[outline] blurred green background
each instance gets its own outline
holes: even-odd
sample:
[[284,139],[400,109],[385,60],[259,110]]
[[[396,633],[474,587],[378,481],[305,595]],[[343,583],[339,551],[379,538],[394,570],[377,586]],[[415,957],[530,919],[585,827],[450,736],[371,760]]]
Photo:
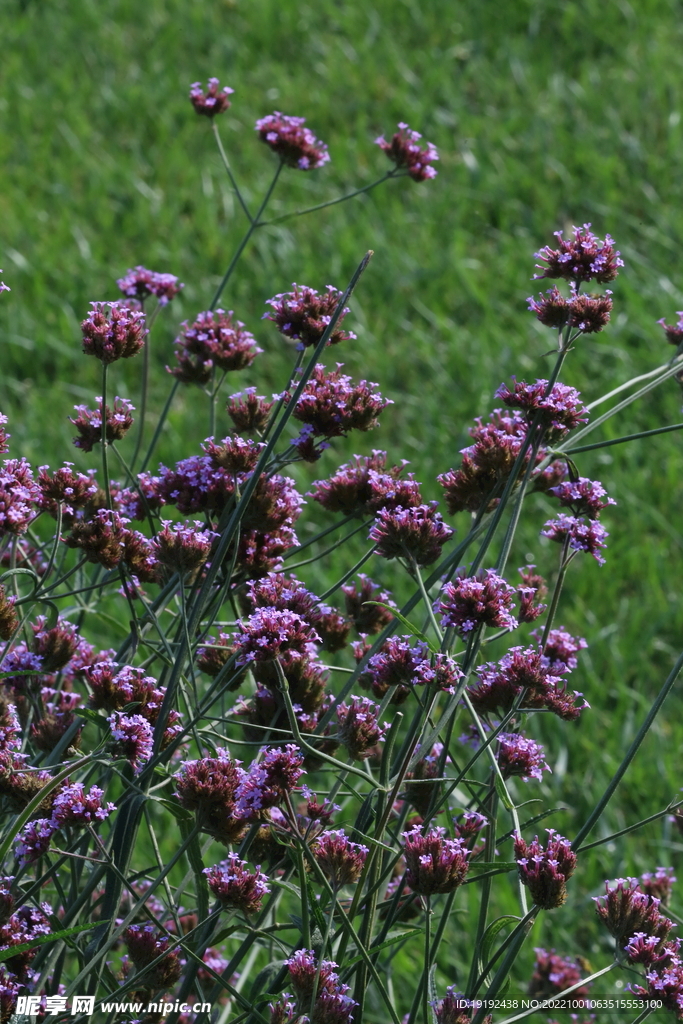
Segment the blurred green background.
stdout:
[[[301,116],[329,146],[332,162],[316,173],[284,172],[271,206],[273,217],[371,182],[389,166],[372,139],[405,120],[439,148],[438,178],[431,182],[396,181],[339,207],[258,231],[222,301],[255,333],[265,353],[250,371],[229,382],[230,391],[252,383],[265,393],[281,388],[292,355],[262,316],[265,299],[297,283],[344,286],[366,248],[376,251],[347,321],[359,341],[333,353],[351,373],[375,380],[393,401],[376,432],[341,443],[316,466],[297,474],[302,486],[330,472],[348,453],[387,448],[391,461],[408,458],[429,499],[440,496],[434,477],[457,463],[473,417],[494,408],[493,392],[504,378],[548,376],[554,337],[526,311],[537,249],[552,241],[552,231],[588,221],[599,235],[612,233],[627,265],[614,285],[614,318],[605,333],[580,340],[562,375],[590,401],[626,379],[661,364],[672,354],[656,321],[683,307],[681,141],[683,137],[683,4],[674,0],[512,0],[438,1],[376,0],[368,4],[258,0],[93,0],[0,4],[4,40],[0,96],[0,251],[8,292],[0,302],[2,349],[0,408],[10,416],[12,455],[25,454],[36,465],[71,459],[81,468],[99,464],[71,447],[71,407],[99,395],[99,364],[82,357],[78,325],[91,301],[118,297],[115,280],[136,263],[179,275],[187,287],[155,325],[153,410],[161,408],[171,380],[165,372],[178,322],[206,308],[245,226],[218,157],[207,121],[196,116],[187,98],[189,83],[215,75],[235,89],[232,109],[219,120],[223,141],[251,206],[258,202],[275,170],[272,155],[255,139],[254,120],[275,109]],[[604,568],[585,557],[571,568],[558,620],[591,644],[573,681],[594,708],[576,725],[538,722],[555,774],[528,794],[570,808],[551,822],[571,835],[614,770],[681,647],[681,579],[683,567],[681,434],[673,434],[582,456],[579,471],[600,478],[619,504],[603,518],[611,534]],[[568,951],[596,952],[604,943],[590,927],[576,950],[575,923],[598,880],[678,861],[682,848],[663,823],[598,850],[577,885],[574,909],[541,926],[540,938]],[[607,833],[658,810],[679,791],[682,699],[675,691],[601,826]],[[158,449],[165,462],[195,453],[208,430],[208,412],[200,390],[184,389]],[[681,390],[672,381],[606,425],[591,441],[680,420]],[[552,577],[558,551],[537,535],[553,506],[534,496],[510,568],[530,560]],[[137,364],[115,367],[112,391],[137,400]],[[391,572],[374,564],[370,571],[390,584]]]

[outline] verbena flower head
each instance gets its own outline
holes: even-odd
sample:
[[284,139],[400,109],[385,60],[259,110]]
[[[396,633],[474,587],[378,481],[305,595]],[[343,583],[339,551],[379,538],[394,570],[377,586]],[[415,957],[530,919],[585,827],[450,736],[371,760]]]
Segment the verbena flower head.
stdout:
[[452,892],[461,885],[467,875],[469,851],[461,839],[446,839],[446,830],[442,827],[431,828],[424,836],[419,825],[403,834],[406,865],[406,878],[409,886],[418,894],[428,896],[434,894]]
[[14,845],[15,854],[20,862],[24,866],[34,863],[48,851],[57,828],[51,819],[43,818],[38,818],[27,823],[17,835]]
[[342,886],[355,883],[360,876],[368,853],[368,848],[363,845],[353,842],[348,838],[343,830],[323,832],[313,844],[312,851],[315,858],[335,890]]
[[674,961],[678,959],[678,954],[680,947],[680,940],[665,942],[657,935],[649,935],[644,932],[636,932],[624,947],[628,961],[633,964],[640,964],[652,967],[660,973],[664,967],[670,967]]
[[107,720],[111,730],[111,734],[114,741],[112,752],[113,756],[126,758],[136,770],[151,757],[153,750],[153,730],[146,718],[139,714],[126,715],[120,712],[114,712]]
[[646,972],[647,988],[640,986],[634,985],[632,989],[633,993],[646,1001],[646,1005],[653,1001],[657,1001],[655,1005],[662,1004],[663,1008],[674,1013],[677,1020],[683,1019],[683,963],[677,956],[670,966],[660,971],[656,969]]
[[197,113],[212,118],[218,114],[225,112],[231,105],[228,98],[234,91],[231,87],[224,86],[221,90],[219,79],[212,76],[208,81],[206,92],[199,82],[193,83],[190,89],[189,97]]
[[556,286],[548,290],[545,295],[539,295],[538,301],[532,296],[528,298],[528,309],[535,313],[538,320],[546,326],[553,328],[561,329],[567,326],[586,334],[600,332],[609,321],[612,308],[612,293],[608,290],[602,295],[588,295],[578,293],[572,281],[570,298],[565,298]]
[[[583,638],[571,636],[563,627],[550,629],[542,654],[543,665],[554,675],[561,675],[574,670],[578,664],[578,652],[588,647],[587,641]],[[543,630],[532,631],[531,636],[540,642]]]
[[640,889],[648,895],[658,898],[663,902],[667,903],[673,887],[677,880],[671,867],[658,867],[655,872],[647,872],[641,876],[639,884]]
[[467,811],[462,813],[453,819],[453,823],[456,837],[462,840],[467,846],[472,846],[488,823],[488,819],[477,812]]
[[65,667],[74,655],[79,647],[81,640],[76,626],[59,616],[55,625],[48,629],[46,616],[40,616],[30,625],[33,633],[32,647],[34,652],[41,658],[43,671],[49,673],[56,672]]
[[265,397],[256,395],[256,387],[249,387],[240,392],[231,395],[226,407],[226,411],[230,417],[236,429],[241,432],[250,433],[254,432],[259,433],[263,431],[268,421],[271,410],[276,401],[267,401]]
[[[529,983],[528,993],[530,997],[537,999],[548,999],[578,983],[582,977],[582,971],[579,962],[574,958],[561,956],[553,950],[548,950],[541,948],[535,948],[536,959],[532,976]],[[572,998],[580,999],[588,996],[590,990],[588,986],[581,986],[572,993]]]
[[214,367],[227,372],[239,371],[248,367],[263,350],[256,345],[254,338],[242,322],[234,318],[233,312],[218,309],[200,313],[194,322],[185,321],[175,342],[175,355],[179,366],[166,369],[183,383],[206,384],[211,378]]
[[[144,971],[151,963],[164,954],[172,942],[172,937],[161,934],[154,924],[133,924],[122,933],[129,955],[138,972]],[[175,949],[168,952],[153,968],[145,972],[141,981],[144,986],[153,989],[163,988],[174,985],[180,977],[182,970],[179,950]]]
[[245,774],[238,761],[231,759],[227,751],[219,748],[215,757],[183,762],[179,771],[174,776],[176,792],[182,806],[196,813],[199,823],[204,830],[223,842],[230,843],[239,841],[245,833],[245,821],[237,814],[235,802],[237,789]]
[[56,519],[60,504],[62,509],[62,522],[70,526],[78,512],[87,506],[97,494],[98,489],[97,484],[93,478],[94,470],[86,474],[73,471],[73,463],[65,462],[63,466],[50,475],[50,466],[40,466],[37,483],[40,490],[40,497],[37,503],[42,510],[47,512]]
[[534,255],[543,262],[536,267],[543,272],[534,276],[538,278],[557,278],[572,281],[577,284],[591,280],[607,283],[615,279],[619,270],[624,264],[620,257],[620,253],[614,249],[613,239],[607,234],[603,242],[589,230],[591,225],[587,223],[580,227],[572,227],[573,239],[563,239],[561,230],[554,233],[558,241],[558,248],[545,247]]
[[303,772],[303,756],[296,744],[289,744],[283,749],[273,748],[266,752],[261,761],[253,762],[248,771],[242,778],[236,791],[235,799],[238,813],[247,818],[256,816],[259,812],[274,806],[289,792],[294,789]]
[[382,699],[391,687],[398,687],[391,703],[400,703],[407,697],[410,687],[434,681],[434,674],[431,668],[431,656],[426,644],[421,642],[415,643],[411,636],[399,637],[389,637],[378,653],[369,659],[365,673],[361,676],[361,684],[370,687],[377,698]]
[[255,128],[261,140],[272,149],[284,165],[307,171],[321,166],[330,160],[326,144],[317,139],[311,131],[305,127],[305,118],[285,115],[277,111],[255,122]]
[[597,914],[621,947],[632,936],[639,932],[665,939],[674,925],[660,913],[660,900],[642,891],[636,878],[619,878],[612,882],[605,882],[605,896],[594,898]]
[[680,346],[683,341],[683,311],[678,311],[676,316],[680,317],[675,325],[667,325],[664,318],[657,321],[664,331],[668,342],[676,347]]
[[[456,990],[454,986],[448,986],[444,999],[431,1003],[436,1024],[470,1024],[476,1010],[474,1003]],[[492,1018],[490,1014],[483,1018],[482,1024],[492,1024]]]
[[418,565],[423,566],[430,565],[439,558],[443,546],[453,535],[454,531],[444,523],[441,516],[436,510],[438,503],[432,502],[414,507],[404,508],[399,506],[392,509],[380,509],[374,523],[369,532],[369,538],[376,543],[376,550],[379,555],[389,559],[399,557],[414,558]]
[[538,378],[534,384],[516,381],[513,377],[514,384],[512,390],[503,382],[494,394],[506,404],[523,411],[529,423],[537,418],[544,430],[544,437],[552,444],[560,440],[571,430],[588,420],[588,415],[580,399],[580,394],[575,388],[556,382],[548,392],[549,382]]
[[547,709],[564,720],[573,720],[578,718],[583,708],[588,706],[578,691],[569,692],[563,685],[560,675],[553,675],[548,661],[537,647],[524,648],[520,646],[511,648],[498,663],[486,663],[477,670],[478,682],[468,688],[468,694],[475,710],[482,715],[503,715],[509,713],[522,690],[526,691],[521,710]]
[[522,578],[522,585],[517,587],[517,592],[519,599],[519,606],[518,619],[520,623],[528,623],[534,621],[545,611],[547,606],[539,602],[547,595],[547,586],[543,577],[533,571],[535,567],[531,565],[517,569]]
[[503,777],[519,776],[526,780],[531,778],[541,779],[543,770],[552,771],[545,760],[545,751],[541,745],[530,739],[517,734],[507,733],[501,733],[498,737],[498,744],[496,756]]
[[234,638],[235,646],[238,652],[237,665],[243,665],[253,661],[270,661],[287,652],[296,657],[303,657],[311,653],[310,644],[320,643],[320,637],[309,623],[301,615],[290,611],[264,607],[256,610],[246,622],[242,621],[238,623],[240,632]]
[[357,632],[365,634],[377,634],[394,618],[390,608],[396,606],[389,592],[384,590],[366,575],[359,572],[356,581],[340,587],[345,596],[346,613],[352,620]]
[[540,844],[537,837],[528,845],[519,834],[515,837],[514,848],[520,879],[524,885],[528,887],[535,904],[543,909],[553,909],[564,904],[567,897],[566,882],[573,873],[577,859],[570,842],[562,837],[554,829],[548,829],[548,839],[545,848]]
[[388,509],[396,507],[415,507],[422,504],[419,485],[409,473],[407,477],[401,477],[405,464],[386,470],[386,453],[374,449],[371,456],[354,456],[354,462],[345,464],[327,480],[319,480],[314,483],[311,496],[330,512],[339,512],[364,516],[370,513],[377,513],[381,508]]
[[[298,343],[297,347],[303,349],[317,345],[329,324],[343,293],[331,285],[326,285],[326,292],[318,293],[315,289],[293,283],[293,291],[276,295],[265,303],[272,307],[272,312],[266,312],[262,318],[273,321],[282,335]],[[349,311],[349,307],[344,307],[327,344],[330,345],[357,338],[355,334],[341,330],[341,323]]]
[[108,569],[114,568],[122,559],[124,552],[124,545],[128,532],[125,525],[128,521],[116,512],[106,509],[100,509],[91,520],[75,522],[71,534],[64,539],[68,547],[81,548],[88,561],[102,565]]
[[[406,776],[405,793],[406,798],[421,817],[426,817],[432,806],[437,807],[435,794],[443,791],[442,783],[434,781],[440,776],[440,766],[443,750],[443,744],[438,742],[417,761],[412,771],[408,772]],[[462,837],[456,833],[456,838]]]
[[161,527],[152,542],[155,558],[162,565],[173,572],[192,577],[205,563],[211,551],[212,546],[218,535],[212,531],[204,529],[201,521],[190,523],[174,523],[162,520]]
[[598,481],[591,480],[582,476],[573,481],[569,480],[548,489],[548,493],[556,497],[562,506],[570,508],[574,516],[586,516],[591,519],[599,519],[600,512],[609,505],[616,504],[615,500],[608,497],[603,485]]
[[383,136],[378,137],[375,142],[399,168],[405,168],[409,176],[417,181],[422,181],[436,177],[437,172],[432,165],[439,157],[435,146],[431,143],[427,143],[424,147],[420,145],[421,134],[413,130],[404,122],[398,124],[399,131],[394,134],[388,143]]
[[109,801],[106,805],[103,801],[104,791],[95,785],[86,796],[84,783],[73,783],[66,786],[58,792],[53,802],[52,822],[58,828],[83,826],[105,820],[117,807]]
[[234,475],[249,472],[254,469],[265,447],[265,444],[236,436],[224,438],[218,445],[213,438],[208,438],[201,446],[217,468],[223,469]]
[[[84,405],[74,406],[78,414],[76,418],[69,417],[70,422],[77,428],[78,436],[73,441],[74,446],[85,452],[90,452],[96,444],[102,441],[102,399],[98,395],[95,399],[96,406],[93,410]],[[106,442],[110,444],[123,438],[134,423],[132,413],[135,408],[130,401],[116,396],[113,407],[106,406],[105,413],[106,422],[105,429]]]
[[453,627],[462,636],[466,636],[482,624],[510,629],[514,629],[518,623],[512,612],[515,590],[504,579],[497,575],[493,569],[479,571],[475,576],[467,576],[462,569],[455,580],[446,584],[437,605],[444,625]]
[[[5,430],[5,426],[8,422],[8,417],[0,412],[0,453],[6,453],[9,449],[9,438],[12,436]],[[0,292],[3,290],[0,286]]]
[[362,761],[371,755],[372,749],[383,739],[388,728],[388,725],[380,725],[378,720],[379,706],[365,697],[351,697],[349,704],[343,702],[337,706],[336,711],[340,739],[351,757]]
[[606,538],[609,534],[602,525],[596,520],[583,517],[573,516],[562,513],[555,518],[546,522],[540,534],[551,540],[561,544],[567,541],[570,551],[583,551],[592,555],[599,564],[604,564],[605,560],[600,552],[606,545]]
[[352,1024],[357,1003],[348,995],[349,987],[341,983],[335,969],[337,965],[331,961],[322,961],[318,964],[313,950],[298,949],[285,964],[289,969],[290,981],[296,995],[298,1015],[306,1013],[310,1010],[315,988],[316,996],[311,1016],[301,1016],[301,1024],[308,1020],[310,1024]]
[[156,297],[160,306],[167,305],[179,292],[184,286],[173,274],[153,272],[142,266],[138,266],[133,269],[129,270],[123,278],[117,280],[117,284],[123,295],[127,297],[143,300],[151,295]]
[[226,860],[203,871],[210,889],[225,909],[236,909],[248,914],[260,910],[263,898],[270,890],[267,884],[268,878],[261,872],[258,866],[254,872],[249,870],[246,862],[240,859],[236,853],[231,853]]
[[16,535],[24,533],[37,514],[36,506],[40,499],[40,488],[34,480],[31,468],[27,460],[23,458],[4,460],[0,469],[0,532]]
[[83,351],[100,359],[102,363],[108,364],[123,358],[129,358],[135,355],[142,349],[147,332],[144,313],[125,308],[114,302],[91,303],[91,311],[81,324],[83,339]]
[[350,377],[341,373],[339,363],[336,370],[328,372],[322,364],[318,363],[297,401],[293,414],[294,418],[313,427],[317,435],[329,438],[343,436],[353,429],[367,431],[377,426],[379,414],[393,401],[384,398],[376,390],[377,384],[363,380],[355,385]]

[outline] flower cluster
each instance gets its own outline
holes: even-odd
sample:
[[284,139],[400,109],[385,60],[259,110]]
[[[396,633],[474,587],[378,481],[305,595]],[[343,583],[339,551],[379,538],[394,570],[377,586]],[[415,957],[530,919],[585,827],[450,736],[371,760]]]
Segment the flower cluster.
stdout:
[[255,872],[249,871],[246,862],[241,860],[236,853],[231,853],[226,860],[203,871],[210,889],[219,901],[224,909],[236,909],[248,914],[260,910],[263,896],[270,892],[266,876],[262,874],[258,866]]
[[414,561],[421,566],[430,565],[438,559],[444,544],[453,536],[453,530],[444,523],[440,514],[436,512],[437,501],[415,507],[404,508],[399,506],[389,509],[381,508],[369,533],[369,538],[375,542],[377,553],[387,559],[404,557]]
[[[47,465],[39,467],[37,483],[40,490],[40,496],[37,501],[38,507],[56,519],[61,505],[63,525],[70,526],[81,511],[91,503],[97,494],[98,489],[93,469],[86,474],[73,471],[73,463],[65,462],[63,466],[51,474]],[[101,420],[99,435],[93,443],[101,440]],[[107,424],[107,434],[109,430],[109,424]],[[101,406],[98,414],[101,416]]]
[[585,224],[581,227],[572,227],[573,238],[564,240],[562,231],[554,232],[559,244],[557,250],[547,246],[534,255],[543,262],[536,267],[543,272],[535,278],[551,278],[565,279],[578,285],[589,280],[595,280],[600,283],[608,283],[615,279],[620,268],[624,266],[619,252],[615,251],[613,239],[606,234],[604,242],[597,238],[590,229],[591,224]]
[[467,576],[464,570],[460,571],[455,581],[445,585],[437,605],[438,611],[442,614],[443,626],[455,628],[461,636],[466,636],[482,624],[501,628],[515,629],[518,621],[512,613],[512,606],[516,590],[491,569],[483,571],[479,571],[475,576]]
[[496,757],[503,777],[519,776],[526,780],[532,778],[541,779],[543,770],[551,771],[545,760],[545,752],[543,747],[534,741],[521,735],[509,733],[500,733],[498,737],[498,744],[496,752]]
[[377,426],[378,417],[384,408],[393,403],[389,399],[385,399],[376,391],[377,385],[363,380],[355,385],[349,376],[341,374],[340,364],[336,370],[328,371],[318,363],[297,401],[293,413],[293,417],[313,429],[316,435],[327,438],[344,436],[351,430],[367,431]]
[[[564,957],[551,950],[536,947],[534,951],[536,955],[533,973],[529,983],[528,991],[529,997],[541,1000],[550,998],[580,982],[582,977],[582,969],[578,958]],[[586,998],[589,994],[589,986],[582,986],[575,989],[571,997],[577,999]]]
[[240,762],[232,760],[226,750],[218,749],[215,757],[183,762],[179,771],[174,777],[176,792],[182,806],[194,812],[202,829],[224,843],[238,842],[245,833],[245,821],[237,814],[235,801],[237,789],[245,773],[240,766]]
[[252,763],[248,772],[243,775],[235,792],[235,805],[239,814],[248,819],[256,817],[262,811],[275,806],[289,793],[293,790],[302,774],[303,755],[295,744],[289,744],[283,749],[271,749],[266,751],[260,761]]
[[524,648],[518,645],[509,649],[498,663],[486,663],[477,670],[478,682],[468,688],[468,696],[477,713],[489,716],[504,715],[511,711],[523,693],[520,708],[526,710],[545,709],[568,721],[578,718],[582,709],[588,706],[578,691],[568,691],[561,675],[569,670],[565,665],[561,672],[556,670],[554,661],[551,670],[549,660],[537,647]]
[[365,697],[352,697],[350,703],[342,702],[336,707],[336,713],[339,729],[339,738],[353,759],[364,760],[370,756],[374,747],[383,739],[388,728],[388,725],[380,725],[378,720],[379,706]]
[[241,321],[234,319],[233,311],[219,309],[200,313],[194,322],[185,321],[181,326],[181,331],[175,342],[175,354],[178,366],[166,369],[182,383],[193,383],[203,386],[210,381],[215,367],[225,372],[233,372],[247,368],[262,351],[256,344],[253,336]]
[[34,478],[28,461],[23,458],[4,460],[0,469],[0,533],[16,535],[24,534],[37,514],[36,507],[40,499],[40,489]]
[[[76,418],[69,417],[70,421],[77,429],[78,435],[73,441],[74,446],[85,452],[90,452],[96,444],[102,442],[102,398],[98,395],[95,399],[95,409],[90,409],[84,405],[74,406],[78,414]],[[116,396],[112,409],[107,405],[105,409],[105,439],[108,444],[121,440],[130,429],[134,422],[132,414],[135,408],[130,401]]]
[[394,617],[390,609],[396,605],[389,592],[384,590],[366,575],[359,573],[357,578],[359,582],[343,585],[341,589],[345,596],[346,615],[351,619],[356,630],[362,634],[375,634],[381,631]]
[[142,301],[152,295],[156,297],[160,306],[167,305],[179,292],[184,286],[175,275],[166,273],[152,272],[141,265],[129,270],[123,278],[117,280],[117,285],[124,296]]
[[[341,983],[335,969],[338,965],[331,961],[318,962],[313,950],[299,949],[284,964],[288,968],[290,981],[295,993],[297,1015],[292,1020],[299,1019],[301,1015],[308,1012],[314,1002],[312,1014],[310,1018],[311,1024],[324,1024],[328,1022],[336,1024],[352,1024],[357,1003],[348,995],[349,987]],[[280,1016],[279,1020],[284,1021],[286,1017]],[[285,995],[283,1002],[288,999]],[[272,1018],[277,1021],[278,1017]]]
[[159,564],[172,572],[179,572],[187,582],[192,582],[197,572],[205,563],[211,551],[212,546],[218,535],[212,531],[203,529],[202,521],[197,521],[193,524],[187,523],[172,523],[168,521],[162,521],[161,527],[152,542],[154,556]]
[[461,839],[449,839],[445,837],[446,828],[440,827],[434,828],[423,834],[420,826],[416,826],[410,831],[403,833],[406,868],[406,879],[411,889],[421,895],[428,896],[439,893],[449,893],[456,889],[464,882],[469,866],[468,860],[470,853]]
[[52,804],[52,815],[48,818],[38,818],[31,821],[20,831],[15,842],[15,853],[23,864],[32,863],[48,851],[54,835],[60,830],[78,828],[96,824],[107,819],[116,808],[114,803],[103,803],[103,790],[94,785],[86,796],[83,783],[66,784],[56,795]]
[[232,88],[225,86],[221,89],[219,79],[212,76],[208,81],[208,86],[205,92],[199,82],[193,83],[190,89],[189,97],[197,114],[212,118],[218,114],[225,112],[231,105],[228,97],[234,92]]
[[277,111],[257,121],[255,127],[260,139],[278,156],[282,164],[306,171],[322,166],[330,160],[326,144],[317,139],[310,129],[306,128],[304,118],[285,115]]
[[419,484],[411,474],[401,477],[405,464],[386,470],[386,453],[374,449],[371,456],[354,456],[354,462],[342,465],[329,479],[316,481],[309,495],[328,511],[363,516],[374,514],[383,509],[414,507],[422,505]]
[[226,407],[226,411],[230,417],[236,429],[241,432],[250,433],[259,433],[263,431],[267,423],[272,409],[278,396],[274,396],[272,401],[268,401],[265,397],[256,395],[256,387],[251,387],[231,395]]
[[[137,971],[142,977],[142,984],[145,989],[155,990],[173,985],[179,980],[182,970],[179,950],[169,950],[172,940],[170,936],[160,934],[157,928],[152,923],[131,925],[123,934],[130,958]],[[149,967],[155,960],[159,960],[153,967]]]
[[314,843],[312,851],[316,861],[322,869],[335,890],[342,886],[355,883],[360,876],[368,853],[368,848],[363,845],[353,842],[348,838],[343,830],[324,832]]
[[545,296],[539,295],[538,301],[532,296],[528,298],[528,309],[535,313],[538,320],[546,326],[559,329],[566,327],[577,330],[584,334],[601,332],[609,321],[612,305],[611,291],[607,290],[604,295],[588,295],[578,293],[575,284],[572,280],[570,298],[565,298],[556,286],[548,290]]
[[[318,293],[315,289],[293,283],[293,291],[279,294],[266,301],[272,308],[272,312],[268,312],[262,317],[274,322],[282,335],[298,343],[297,347],[303,349],[317,345],[328,327],[342,296],[342,292],[328,284],[325,293]],[[354,333],[343,331],[340,325],[349,311],[348,307],[344,307],[330,336],[327,345],[335,344],[357,338]]]
[[576,857],[569,842],[552,829],[548,829],[548,842],[545,847],[540,844],[537,837],[528,845],[519,834],[514,839],[514,849],[520,879],[524,885],[528,887],[535,904],[543,909],[553,909],[564,904],[567,897],[566,882],[573,873],[576,865]]
[[388,143],[381,135],[375,141],[391,160],[396,164],[397,168],[405,168],[408,174],[413,180],[422,181],[436,177],[437,172],[432,165],[439,157],[436,148],[432,143],[427,143],[423,149],[419,142],[422,136],[417,131],[411,130],[406,123],[400,122],[398,126],[399,131],[394,134]]
[[523,412],[528,423],[537,422],[542,428],[545,440],[553,445],[563,439],[569,431],[588,420],[587,412],[580,400],[579,392],[574,388],[557,382],[551,386],[547,380],[537,379],[534,384],[514,380],[512,390],[503,382],[494,394],[507,405]]
[[91,303],[91,311],[81,324],[84,353],[95,356],[104,364],[109,364],[122,358],[129,358],[137,354],[143,346],[147,332],[144,313],[129,309],[116,302]]
[[562,513],[555,518],[546,522],[540,534],[559,544],[566,544],[571,552],[583,551],[592,555],[599,564],[604,564],[605,560],[600,551],[606,546],[606,538],[609,534],[603,526],[597,520],[573,516]]

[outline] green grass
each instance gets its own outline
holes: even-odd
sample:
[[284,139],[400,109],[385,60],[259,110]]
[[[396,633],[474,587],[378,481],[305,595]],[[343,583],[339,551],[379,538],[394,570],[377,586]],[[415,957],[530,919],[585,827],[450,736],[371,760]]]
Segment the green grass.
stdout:
[[[521,0],[418,4],[417,0],[376,0],[371,5],[247,0],[218,2],[99,0],[9,3],[0,6],[5,41],[0,96],[0,252],[9,293],[0,302],[3,353],[0,408],[11,416],[12,451],[40,464],[71,459],[84,468],[98,463],[74,451],[67,417],[73,405],[99,394],[98,367],[81,355],[78,326],[90,301],[116,297],[115,279],[136,263],[178,274],[187,286],[156,328],[154,403],[159,408],[169,387],[164,375],[177,323],[206,307],[245,225],[228,187],[207,123],[194,115],[187,99],[188,83],[214,75],[235,88],[233,107],[219,124],[230,158],[252,206],[267,187],[275,165],[253,132],[253,121],[274,108],[302,116],[329,145],[333,162],[320,172],[283,174],[270,212],[279,215],[373,181],[387,166],[372,138],[404,119],[440,148],[439,177],[432,183],[393,182],[349,204],[259,231],[223,300],[256,334],[267,354],[238,383],[278,389],[290,358],[273,329],[260,321],[264,300],[295,282],[344,286],[366,248],[376,253],[352,303],[359,341],[339,354],[349,372],[376,380],[396,404],[384,414],[380,431],[339,446],[299,479],[305,484],[330,472],[344,453],[385,447],[394,461],[409,458],[430,499],[439,495],[434,476],[456,464],[472,418],[493,408],[493,391],[503,379],[547,375],[551,337],[525,310],[536,252],[558,228],[590,220],[598,234],[613,233],[627,265],[614,287],[615,318],[604,334],[581,341],[562,375],[590,400],[624,380],[663,362],[671,355],[656,320],[683,306],[681,141],[683,24],[675,1]],[[559,620],[591,643],[575,681],[594,708],[572,727],[543,723],[550,761],[561,766],[542,788],[544,800],[570,808],[552,823],[572,834],[617,766],[680,648],[683,563],[681,436],[674,434],[580,457],[581,474],[599,477],[619,504],[604,517],[611,535],[604,568],[587,559],[570,570]],[[682,699],[675,691],[603,821],[607,833],[655,812],[678,792]],[[600,849],[574,888],[586,897],[603,878],[679,861],[681,845],[660,825]],[[195,452],[195,438],[208,434],[208,416],[199,391],[183,391],[159,450],[166,462]],[[592,441],[680,420],[680,391],[673,381],[609,423]],[[551,504],[535,497],[510,566],[532,561],[552,576],[557,551],[537,537]],[[569,911],[543,924],[543,940],[570,951],[575,918]],[[137,398],[136,366],[115,372],[111,391]],[[586,924],[585,953],[603,940]]]

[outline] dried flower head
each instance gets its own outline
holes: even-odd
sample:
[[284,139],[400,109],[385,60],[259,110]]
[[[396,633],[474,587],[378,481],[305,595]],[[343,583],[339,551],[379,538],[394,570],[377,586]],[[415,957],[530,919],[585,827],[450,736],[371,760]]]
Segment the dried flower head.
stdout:
[[208,81],[206,92],[199,82],[193,83],[190,90],[189,97],[197,113],[212,118],[218,114],[225,112],[231,104],[228,98],[234,91],[231,87],[224,86],[221,90],[219,79],[212,76]]
[[105,365],[123,358],[129,358],[135,355],[142,349],[147,332],[144,313],[128,309],[114,302],[91,303],[91,311],[81,324],[83,339],[83,351],[100,359]]
[[435,146],[429,142],[422,148],[419,141],[423,137],[417,131],[411,130],[406,123],[400,122],[398,125],[399,131],[395,133],[388,143],[383,136],[378,137],[375,142],[399,168],[405,168],[409,176],[417,181],[422,181],[436,177],[437,172],[432,165],[439,157]]
[[553,909],[564,904],[567,896],[566,883],[574,871],[577,859],[570,842],[562,837],[554,829],[548,829],[548,840],[545,848],[539,843],[537,835],[528,845],[519,834],[515,837],[514,848],[520,879],[529,889],[535,904],[543,909]]
[[255,122],[255,128],[261,140],[271,148],[285,165],[307,171],[321,166],[330,160],[326,144],[317,139],[309,129],[304,127],[306,119],[285,115],[277,111]]

